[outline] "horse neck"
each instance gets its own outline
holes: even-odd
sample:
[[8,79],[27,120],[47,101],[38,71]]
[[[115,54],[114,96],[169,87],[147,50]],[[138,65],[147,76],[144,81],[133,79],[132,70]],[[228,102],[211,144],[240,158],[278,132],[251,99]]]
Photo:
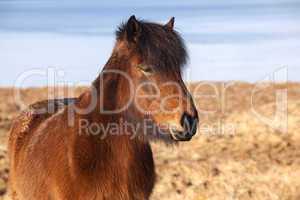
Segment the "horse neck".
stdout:
[[[77,120],[84,120],[90,125],[95,125],[101,127],[103,131],[96,134],[91,133],[88,129],[87,132],[80,132],[83,134],[78,134],[78,129],[73,138],[73,147],[74,147],[72,155],[77,159],[76,164],[81,169],[88,169],[92,166],[97,166],[103,168],[122,165],[124,169],[129,166],[129,162],[144,156],[143,151],[152,154],[148,142],[136,137],[132,138],[133,132],[125,132],[120,128],[117,133],[113,134],[109,131],[112,125],[117,125],[121,126],[123,124],[117,124],[122,120],[127,120],[128,118],[127,114],[129,110],[116,114],[112,114],[102,113],[100,109],[103,105],[105,110],[113,110],[119,106],[118,102],[122,101],[119,96],[123,97],[120,93],[121,88],[119,84],[121,80],[118,74],[113,75],[110,77],[104,77],[102,83],[101,80],[101,73],[93,84],[93,88],[96,88],[97,100],[96,108],[88,114],[82,116],[78,116]],[[83,94],[78,103],[81,108],[85,106],[90,102],[93,95],[92,96],[89,91],[87,94]],[[129,64],[112,57],[104,67],[109,70],[111,66],[123,64],[124,66]],[[76,123],[80,125],[79,121]]]
[[126,102],[129,98],[129,84],[127,78],[123,76],[126,74],[123,69],[129,69],[131,65],[130,59],[126,57],[117,55],[115,52],[110,58],[104,67],[102,71],[93,83],[92,88],[96,91],[97,99],[97,105],[95,111],[99,113],[103,111],[109,111],[116,110],[126,104]]
[[[96,175],[95,178],[107,179],[102,177],[104,172],[112,171],[116,174],[120,175],[125,174],[133,168],[138,170],[139,166],[137,166],[140,161],[146,159],[146,162],[152,162],[152,154],[148,141],[135,137],[131,137],[133,133],[131,133],[120,131],[116,134],[102,133],[95,135],[87,132],[80,135],[75,130],[75,136],[71,140],[71,153],[73,162],[71,165],[75,174],[84,174],[90,177]],[[103,116],[97,119],[88,119],[89,123],[96,123],[105,128],[105,130],[109,130],[109,124],[112,123],[111,119],[107,119]],[[116,118],[112,119],[116,121]]]

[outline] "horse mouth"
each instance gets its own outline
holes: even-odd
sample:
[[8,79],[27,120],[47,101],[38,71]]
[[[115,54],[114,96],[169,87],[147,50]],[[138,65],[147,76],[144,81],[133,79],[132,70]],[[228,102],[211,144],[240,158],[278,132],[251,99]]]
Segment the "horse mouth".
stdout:
[[179,131],[175,129],[170,128],[169,131],[171,136],[173,140],[178,141],[190,141],[194,135],[195,134],[192,134],[188,131]]
[[167,139],[168,138],[173,141],[175,142],[179,142],[190,141],[194,135],[188,131],[180,131],[174,128],[159,128],[160,137]]

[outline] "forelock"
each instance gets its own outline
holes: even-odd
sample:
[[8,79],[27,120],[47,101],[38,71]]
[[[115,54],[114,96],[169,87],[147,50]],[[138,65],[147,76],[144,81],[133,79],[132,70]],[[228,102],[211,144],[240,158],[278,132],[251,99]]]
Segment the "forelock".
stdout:
[[[138,39],[135,45],[136,50],[140,55],[144,64],[154,66],[155,70],[164,72],[169,71],[180,71],[185,65],[187,61],[187,54],[185,45],[183,40],[178,32],[170,29],[162,25],[150,22],[139,20],[140,32]],[[118,28],[116,35],[117,39],[122,40],[126,38],[126,23],[122,23]]]

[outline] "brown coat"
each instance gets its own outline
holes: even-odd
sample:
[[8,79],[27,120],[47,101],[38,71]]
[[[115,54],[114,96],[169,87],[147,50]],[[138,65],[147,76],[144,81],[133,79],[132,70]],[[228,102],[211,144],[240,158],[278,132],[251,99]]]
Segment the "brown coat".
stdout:
[[[148,199],[151,193],[155,179],[154,167],[151,149],[148,142],[143,142],[138,139],[131,140],[128,135],[114,137],[112,136],[104,140],[98,140],[96,136],[79,136],[75,127],[69,127],[64,123],[58,123],[66,121],[68,106],[72,106],[73,102],[78,103],[84,99],[72,99],[69,101],[55,100],[55,112],[51,114],[33,114],[37,108],[48,108],[48,101],[40,102],[33,105],[16,119],[12,127],[9,143],[9,148],[11,164],[11,169],[10,178],[12,181],[10,186],[15,200],[44,200],[49,199],[70,200],[93,199],[98,200],[107,199],[111,200],[128,199]],[[77,121],[83,116],[76,116]]]

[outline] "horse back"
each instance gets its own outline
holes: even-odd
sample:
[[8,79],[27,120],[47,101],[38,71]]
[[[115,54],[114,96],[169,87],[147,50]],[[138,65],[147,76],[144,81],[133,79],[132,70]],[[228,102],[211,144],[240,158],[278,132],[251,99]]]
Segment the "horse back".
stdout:
[[11,160],[14,159],[12,156],[16,156],[20,150],[23,146],[26,140],[30,138],[34,132],[35,129],[46,120],[55,114],[60,110],[66,106],[72,104],[76,101],[76,98],[65,98],[63,99],[56,99],[40,101],[30,105],[27,109],[22,112],[13,122],[10,130],[9,141],[8,147],[10,155],[9,156]]

